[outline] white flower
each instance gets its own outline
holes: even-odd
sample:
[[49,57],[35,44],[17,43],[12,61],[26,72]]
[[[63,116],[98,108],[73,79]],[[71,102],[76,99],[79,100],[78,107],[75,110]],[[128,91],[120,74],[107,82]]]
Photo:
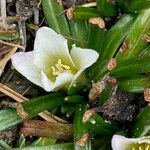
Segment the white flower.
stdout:
[[84,49],[77,47],[74,44],[71,49],[70,54],[67,44],[67,40],[62,36],[51,29],[47,27],[41,27],[37,32],[34,45],[34,50],[30,52],[19,52],[14,54],[12,58],[12,63],[15,69],[19,72],[29,80],[35,84],[43,88],[47,91],[52,91],[57,90],[63,87],[64,88],[70,88],[72,85],[85,69],[89,67],[94,63],[96,62],[99,56],[99,54],[95,51],[91,49]]
[[115,150],[150,150],[150,136],[139,138],[127,138],[123,136],[119,135],[114,135],[112,139],[111,145],[112,143],[112,149]]

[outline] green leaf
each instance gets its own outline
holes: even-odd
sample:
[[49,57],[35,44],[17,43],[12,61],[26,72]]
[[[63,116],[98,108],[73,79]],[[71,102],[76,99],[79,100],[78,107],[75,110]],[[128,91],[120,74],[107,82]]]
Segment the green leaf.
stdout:
[[83,115],[85,112],[88,106],[84,104],[85,105],[78,105],[76,108],[76,109],[73,121],[73,125],[74,129],[73,128],[74,132],[74,150],[91,150],[91,142],[89,140],[85,142],[85,145],[83,146],[76,145],[78,144],[76,143],[84,134],[88,134],[88,131],[86,127],[82,121]]
[[52,93],[48,95],[35,98],[29,101],[24,101],[22,104],[23,107],[25,112],[27,112],[29,116],[29,118],[35,117],[37,114],[48,109],[51,109],[62,104],[64,101],[64,97],[67,95],[63,93]]
[[143,57],[150,56],[150,45],[149,45],[138,55],[141,57]]
[[68,104],[63,104],[61,107],[61,112],[67,115],[66,116],[66,117],[70,117],[75,111],[75,109],[76,105],[73,103],[66,103]]
[[48,146],[53,145],[56,143],[57,139],[51,138],[46,138],[40,137],[40,138],[36,140],[36,141],[32,143],[32,146],[47,146],[50,145]]
[[148,42],[146,42],[143,40],[143,36],[147,34],[149,34],[148,33],[150,29],[150,9],[146,9],[146,10],[141,11],[137,17],[133,25],[124,42],[122,46],[117,54],[116,59],[120,61],[122,61],[131,57],[133,57],[138,56],[141,52],[148,44]]
[[117,14],[117,9],[116,5],[112,4],[112,1],[104,0],[99,0],[95,1],[97,2],[97,8],[99,11],[103,16],[116,16]]
[[101,106],[109,99],[112,94],[114,90],[112,85],[108,84],[107,84],[106,88],[103,90],[99,97],[98,104]]
[[69,88],[67,92],[68,92],[69,95],[74,95],[78,94],[83,93],[83,89],[85,88],[87,83],[87,79],[84,72],[83,72],[73,85]]
[[105,37],[105,33],[104,29],[99,28],[97,25],[95,25],[89,24],[89,31],[87,44],[87,48],[90,48],[96,50],[100,55],[102,50],[101,46],[102,48],[102,44],[103,42]]
[[0,131],[4,130],[14,125],[15,125],[20,123],[24,120],[20,118],[16,112],[16,110],[11,108],[7,109],[4,109],[0,111]]
[[141,58],[137,57],[133,57],[135,58],[131,58],[126,60],[119,63],[118,64],[110,73],[110,77],[111,76],[118,78],[128,77],[133,76],[137,76],[141,74],[146,73],[150,71],[150,57],[143,57]]
[[[65,98],[66,94],[60,93],[53,93],[46,96],[43,96],[39,97],[26,101],[25,101],[22,103],[21,103],[24,110],[28,115],[29,118],[35,117],[39,113],[44,111],[48,109],[52,109],[57,106],[61,105],[64,101],[64,96]],[[22,122],[23,120],[17,113],[15,109],[9,108],[10,109],[5,109],[0,111],[0,131],[4,130],[14,125],[16,125]]]
[[129,0],[127,5],[128,9],[132,10],[133,11],[139,11],[143,9],[149,8],[150,6],[150,0]]
[[48,26],[55,30],[57,32],[62,34],[63,35],[69,36],[70,34],[68,23],[65,15],[61,13],[64,11],[64,10],[62,5],[57,2],[59,1],[55,0],[41,0],[44,14],[46,18],[46,20],[48,24]]
[[76,39],[74,40],[73,41],[73,45],[74,43],[79,47],[83,47],[84,49],[87,42],[87,35],[88,31],[87,33],[88,30],[86,21],[75,21],[77,22],[73,21],[70,21],[69,23],[71,35],[73,39]]
[[20,149],[21,148],[16,148],[13,150],[73,150],[73,144],[71,143],[68,143],[64,144],[58,144],[47,146],[32,146],[24,147]]
[[95,82],[96,81],[101,80],[104,76],[105,75],[109,73],[107,72],[109,72],[107,68],[109,61],[109,59],[107,59],[103,61],[99,60],[92,66],[94,67],[90,67],[87,71],[88,77]]
[[5,142],[1,140],[0,141],[0,146],[3,148],[1,149],[10,150],[13,149]]
[[145,106],[147,107],[143,108],[133,122],[131,132],[132,137],[136,138],[138,137],[142,137],[150,134],[150,108],[149,106]]
[[96,17],[100,17],[101,16],[100,12],[96,9],[94,8],[80,7],[75,7],[73,13],[73,20],[89,20],[91,18]]
[[[111,141],[110,137],[95,137],[92,141],[92,146],[93,150],[112,150],[111,147],[110,141]],[[105,148],[106,145],[110,147],[111,148],[106,147],[108,148]]]
[[85,98],[83,96],[77,95],[70,95],[72,96],[67,96],[64,98],[64,102],[67,103],[76,103],[74,104],[79,103],[84,103],[85,102]]
[[103,43],[101,56],[101,60],[109,59],[110,58],[114,56],[118,49],[120,45],[123,41],[129,32],[133,24],[134,19],[135,18],[130,15],[124,15],[118,22],[117,21],[108,32],[106,35],[106,36]]
[[120,7],[123,12],[128,12],[128,10],[127,5],[125,0],[117,0],[117,4],[119,5],[119,9]]
[[21,134],[19,138],[19,148],[25,147],[25,142],[26,140],[23,134]]
[[143,92],[145,87],[150,87],[150,77],[148,76],[149,77],[143,76],[138,76],[140,77],[129,78],[129,77],[127,78],[119,79],[119,89],[122,91],[136,93],[141,93]]
[[104,137],[108,137],[113,135],[113,134],[119,130],[119,128],[117,124],[108,120],[104,119],[104,118],[97,114],[93,114],[95,115],[92,115],[86,123],[86,127],[87,127],[91,134],[95,135],[99,135]]
[[8,33],[6,34],[0,33],[0,40],[12,40],[19,39],[19,33],[17,32],[13,32],[15,33]]

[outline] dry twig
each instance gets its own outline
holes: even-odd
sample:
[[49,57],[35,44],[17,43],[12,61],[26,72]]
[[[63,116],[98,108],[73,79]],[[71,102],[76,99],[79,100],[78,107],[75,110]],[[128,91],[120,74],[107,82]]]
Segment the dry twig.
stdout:
[[21,128],[21,134],[25,135],[26,136],[30,136],[47,137],[52,137],[58,139],[68,140],[72,138],[73,134],[72,125],[70,124],[66,124],[55,122],[50,122],[35,120],[29,120],[24,122]]
[[1,17],[3,17],[4,18],[3,23],[4,28],[5,26],[5,19],[7,15],[6,14],[6,0],[1,0],[0,2],[1,8],[0,6],[1,10]]
[[14,47],[19,48],[24,50],[25,48],[24,47],[20,45],[7,42],[0,40],[0,43],[6,45]]
[[[0,84],[0,91],[13,99],[20,103],[24,101],[24,100],[28,100],[28,99],[17,92],[13,90],[5,85],[1,83]],[[43,112],[39,113],[39,117],[40,116],[44,119],[49,122],[55,122],[59,121],[63,122],[68,123],[68,122],[59,118],[55,116],[55,118],[52,117],[48,111]]]
[[20,19],[20,17],[19,16],[15,16],[3,17],[1,15],[0,20],[1,21],[5,21],[3,20],[10,21],[19,21]]
[[6,54],[5,55],[3,59],[1,60],[0,61],[0,67],[3,67],[8,61],[16,51],[18,48],[17,47],[13,47],[15,48],[11,48],[13,49]]

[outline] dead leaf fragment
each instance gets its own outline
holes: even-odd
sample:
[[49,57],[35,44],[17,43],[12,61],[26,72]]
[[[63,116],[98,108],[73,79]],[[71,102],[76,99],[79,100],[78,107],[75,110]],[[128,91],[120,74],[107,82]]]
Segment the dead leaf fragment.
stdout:
[[27,112],[26,113],[21,103],[18,103],[16,109],[17,112],[20,117],[25,120],[28,119],[28,115],[29,116]]
[[145,34],[145,35],[142,36],[142,38],[144,41],[149,43],[150,41],[150,36]]
[[144,91],[144,97],[145,101],[149,102],[150,104],[150,88],[145,88]]
[[68,8],[66,14],[68,19],[71,20],[73,20],[74,14],[73,16],[74,11],[74,7],[70,7],[69,10]]
[[100,17],[96,17],[98,18],[91,18],[89,19],[89,23],[96,25],[100,26],[99,27],[99,28],[104,29],[105,28],[105,24],[104,20]]
[[89,93],[89,101],[91,102],[95,102],[105,87],[106,87],[107,83],[107,76],[105,76],[102,80],[98,81],[97,82],[92,84],[92,87]]
[[110,72],[111,71],[116,67],[117,63],[115,58],[111,58],[109,61],[107,68]]
[[124,53],[128,50],[126,49],[129,49],[129,47],[131,43],[131,42],[126,40],[126,42],[125,40],[119,50],[120,53]]
[[89,138],[89,134],[87,133],[83,134],[83,136],[75,143],[78,145],[82,147],[85,146],[85,145]]
[[95,112],[95,109],[89,109],[91,110],[87,110],[84,114],[82,120],[82,122],[86,123]]

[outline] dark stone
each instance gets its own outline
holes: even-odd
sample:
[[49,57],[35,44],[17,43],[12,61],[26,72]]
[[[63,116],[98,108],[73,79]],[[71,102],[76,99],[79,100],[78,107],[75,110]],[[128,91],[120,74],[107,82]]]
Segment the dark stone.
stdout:
[[4,141],[5,142],[11,146],[13,141],[14,141],[17,136],[17,127],[15,127],[17,126],[13,127],[10,129],[4,130],[6,131],[1,131],[0,134],[0,140]]
[[121,92],[117,92],[117,93],[108,99],[101,108],[100,112],[102,112],[104,116],[105,117],[111,120],[115,120],[121,122],[132,121],[141,107],[145,104],[145,102],[142,95],[130,93]]
[[69,8],[73,6],[75,6],[86,3],[86,0],[63,0],[62,2],[65,8]]

